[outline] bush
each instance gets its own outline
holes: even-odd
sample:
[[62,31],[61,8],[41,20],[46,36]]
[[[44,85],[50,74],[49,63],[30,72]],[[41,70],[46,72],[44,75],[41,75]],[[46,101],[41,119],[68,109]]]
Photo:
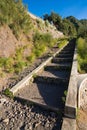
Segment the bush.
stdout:
[[35,47],[40,46],[43,44],[47,46],[48,47],[52,47],[54,44],[54,40],[52,36],[53,35],[51,35],[48,33],[42,34],[38,32],[36,32],[33,37],[34,45]]
[[14,66],[14,69],[15,73],[19,73],[22,69],[23,71],[23,69],[26,65],[26,62],[22,61],[18,61]]
[[31,64],[33,61],[34,61],[36,57],[34,53],[31,54],[31,55],[26,58]]
[[43,43],[39,43],[41,42],[37,43],[36,44],[34,50],[33,48],[33,53],[34,53],[36,57],[40,57],[45,51],[46,53],[47,48],[45,44]]
[[76,44],[77,42],[77,46],[78,50],[77,50],[79,55],[83,58],[84,58],[87,53],[87,44],[85,40],[86,39],[80,38],[78,38]]
[[0,58],[0,67],[4,69],[4,70],[8,72],[12,72],[13,68],[13,64],[14,64],[13,58],[9,57],[10,58],[6,58],[2,57],[4,58]]
[[48,33],[42,34],[37,31],[34,35],[33,37],[34,47],[33,51],[36,56],[37,57],[41,56],[45,51],[46,53],[47,48],[55,46],[54,45],[55,41],[52,36]]
[[31,29],[31,20],[27,12],[27,10],[23,5],[21,0],[2,0],[4,1],[0,1],[0,24],[8,24],[9,26],[13,31],[13,32],[18,39],[20,32],[21,31],[23,31],[25,33]]
[[4,89],[6,90],[2,93],[5,95],[10,98],[14,98],[13,94],[9,89],[8,87],[7,89]]
[[23,55],[24,48],[23,47],[21,47],[17,49],[16,50],[15,58],[17,61],[21,61],[23,59],[22,55]]
[[80,37],[81,38],[78,38],[76,42],[77,44],[77,48],[78,56],[77,61],[78,59],[78,71],[81,73],[87,73],[87,44],[86,40]]
[[65,40],[61,40],[63,41],[58,41],[61,43],[58,43],[58,47],[60,48],[64,47],[67,43],[69,41]]
[[46,27],[49,27],[50,24],[48,20],[46,20],[45,23]]
[[38,28],[43,29],[44,25],[43,21],[39,19],[36,20]]
[[67,94],[67,90],[64,91],[64,96],[62,98],[63,103],[65,103]]

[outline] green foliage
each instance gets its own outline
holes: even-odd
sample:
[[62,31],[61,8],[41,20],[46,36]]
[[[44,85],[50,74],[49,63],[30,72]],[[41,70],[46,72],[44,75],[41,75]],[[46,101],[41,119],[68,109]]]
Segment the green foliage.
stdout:
[[35,60],[36,57],[34,53],[33,53],[29,56],[25,58],[31,63]]
[[24,49],[25,48],[21,47],[17,49],[16,50],[15,58],[17,61],[21,61],[23,57],[22,57]]
[[42,30],[45,26],[44,22],[40,19],[36,19],[37,24],[38,28]]
[[14,98],[13,94],[8,87],[7,89],[4,89],[6,90],[2,93],[5,95],[10,98]]
[[55,25],[58,30],[62,31],[65,35],[74,37],[79,36],[85,38],[87,37],[87,20],[86,19],[80,20],[76,19],[75,17],[71,16],[64,18],[63,18],[58,14],[54,12],[50,12],[52,13],[50,15],[46,14],[43,16],[43,17],[46,22],[47,19],[50,23]]
[[49,25],[49,21],[47,19],[45,22],[46,27],[50,26]]
[[48,33],[42,34],[38,32],[36,32],[33,38],[35,48],[36,47],[37,48],[43,44],[49,47],[53,46],[52,45],[53,40],[54,40],[51,34]]
[[49,22],[54,24],[57,28],[58,30],[60,28],[62,20],[61,16],[54,12],[50,12],[52,13],[49,15],[47,14],[43,16],[44,18],[44,20],[48,20]]
[[2,57],[4,58],[0,58],[0,67],[2,67],[5,71],[10,72],[12,72],[13,63],[13,59],[9,57],[10,58],[8,58]]
[[62,40],[58,43],[58,47],[61,48],[65,46],[68,42],[67,40]]
[[17,38],[18,38],[21,31],[21,30],[25,33],[31,29],[32,23],[31,25],[31,20],[27,12],[27,10],[23,5],[21,0],[16,1],[14,0],[2,0],[4,1],[0,1],[0,24],[8,24],[9,26],[13,31],[13,32]]
[[22,61],[18,61],[14,66],[15,70],[14,69],[15,73],[17,73],[18,75],[19,72],[23,70],[23,69],[26,65],[26,62]]
[[84,39],[80,37],[80,38],[77,39],[77,45],[78,59],[78,71],[81,73],[87,73],[87,41]]
[[67,94],[67,90],[64,91],[64,96],[62,98],[63,103],[65,103]]
[[47,48],[49,48],[53,47],[56,42],[53,38],[49,33],[42,34],[38,32],[36,32],[33,38],[34,46],[33,53],[34,53],[36,57],[40,57],[45,51],[46,53]]

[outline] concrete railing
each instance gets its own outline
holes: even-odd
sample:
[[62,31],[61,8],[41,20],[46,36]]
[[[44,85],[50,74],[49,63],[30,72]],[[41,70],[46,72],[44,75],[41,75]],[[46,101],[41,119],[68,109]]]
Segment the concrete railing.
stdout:
[[60,130],[76,130],[76,120],[74,119],[68,118],[64,118],[63,120],[62,129]]
[[63,119],[62,130],[76,130],[76,121],[77,107],[77,57],[76,50],[75,48],[74,54],[72,66],[70,78],[69,82],[67,95],[65,105],[65,110],[64,114],[66,118]]
[[23,79],[20,81],[18,82],[20,83],[18,83],[9,90],[14,94],[19,90],[29,84],[29,83],[35,74],[37,74],[40,70],[44,68],[44,66],[46,66],[50,61],[51,63],[51,61],[53,58],[54,57],[68,44],[68,42],[64,47],[60,49],[54,54],[52,54],[54,55],[50,57],[45,61],[41,64],[34,70]]
[[65,113],[64,113],[66,117],[72,118],[76,118],[76,114],[77,104],[77,57],[76,50],[75,48],[74,54],[72,66],[70,78],[69,82],[67,95],[66,99],[65,108]]

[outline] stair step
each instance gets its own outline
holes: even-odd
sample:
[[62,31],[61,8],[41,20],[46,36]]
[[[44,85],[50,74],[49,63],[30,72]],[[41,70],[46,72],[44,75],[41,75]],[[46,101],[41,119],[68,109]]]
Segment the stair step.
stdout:
[[57,55],[55,56],[57,57],[62,58],[65,57],[63,58],[68,57],[66,58],[71,57],[72,57],[72,54],[59,54]]
[[43,71],[39,73],[38,72],[38,76],[43,76],[48,77],[59,78],[64,79],[69,78],[69,76],[70,72],[68,71],[64,71],[56,70],[58,71],[52,70],[44,71],[46,70]]
[[34,82],[39,82],[46,83],[57,84],[61,85],[59,84],[67,84],[68,80],[69,79],[57,78],[51,77],[41,76],[37,76],[34,78]]
[[69,58],[54,58],[52,59],[52,63],[57,63],[61,61],[62,62],[72,62],[72,58],[71,57]]
[[72,47],[66,46],[68,47],[66,47],[62,50],[70,50],[68,51],[75,49]]
[[62,51],[58,54],[73,54],[73,51]]
[[44,70],[45,68],[45,71],[50,70],[57,70],[64,71],[65,69],[65,71],[69,70],[70,72],[71,66],[65,65],[57,65],[51,66],[53,65],[47,65],[49,66],[45,66]]
[[41,104],[46,106],[50,108],[52,107],[53,108],[62,109],[64,106],[62,99],[63,95],[64,97],[64,92],[67,88],[67,85],[63,84],[58,85],[54,84],[49,84],[45,83],[45,84],[38,82],[40,83],[32,83],[25,87],[17,91],[17,94],[16,92],[15,96],[20,98],[20,97],[28,102],[28,101],[30,102],[37,103],[35,104],[39,105]]

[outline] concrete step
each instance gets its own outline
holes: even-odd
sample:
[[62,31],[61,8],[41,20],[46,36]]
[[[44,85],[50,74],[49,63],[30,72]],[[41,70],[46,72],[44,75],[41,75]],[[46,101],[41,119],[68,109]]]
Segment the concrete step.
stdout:
[[[46,71],[45,70],[40,72],[39,71],[38,76],[48,77],[55,78],[64,79],[68,79],[70,74],[70,72],[68,71],[64,71],[56,70],[58,71],[54,70],[50,70]],[[36,77],[36,76],[35,75],[35,77]]]
[[72,62],[72,57],[66,58],[56,58],[56,57],[52,59],[52,63],[65,62]]
[[61,53],[55,56],[61,58],[65,58],[68,57],[66,58],[71,57],[74,55],[72,54],[63,54]]
[[72,50],[66,51],[67,50],[63,50],[58,54],[73,54],[73,51]]
[[56,84],[61,85],[61,84],[65,85],[66,84],[67,86],[68,82],[68,79],[58,78],[51,77],[41,76],[37,76],[34,78],[34,82],[36,82],[40,83],[38,82],[42,83],[40,82],[45,83]]
[[58,63],[53,63],[51,62],[52,65],[58,65],[67,66],[71,66],[73,64],[70,62],[61,62],[61,61]]
[[51,70],[55,70],[66,71],[70,71],[71,67],[72,66],[66,65],[49,65],[44,67],[45,71]]
[[74,49],[73,45],[71,48],[71,46],[67,46],[62,50],[66,49],[64,50],[73,50]]
[[63,50],[67,51],[74,50],[73,48],[69,47],[65,47]]
[[17,97],[22,98],[22,102],[23,100],[23,99],[27,101],[32,102],[35,104],[40,105],[43,107],[49,108],[49,109],[53,108],[53,110],[62,110],[64,109],[64,105],[62,99],[63,95],[64,97],[64,92],[67,88],[67,86],[63,84],[58,85],[54,84],[50,84],[44,83],[46,84],[40,83],[30,83],[29,85],[19,90],[18,91],[15,95]]

